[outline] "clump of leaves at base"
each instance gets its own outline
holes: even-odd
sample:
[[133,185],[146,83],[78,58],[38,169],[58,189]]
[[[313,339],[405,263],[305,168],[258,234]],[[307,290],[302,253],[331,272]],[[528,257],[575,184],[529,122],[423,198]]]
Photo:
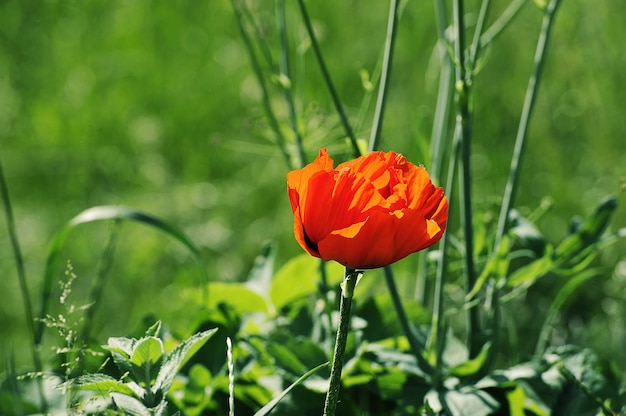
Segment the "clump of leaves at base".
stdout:
[[197,333],[181,343],[170,352],[166,353],[163,342],[158,336],[162,323],[157,322],[147,330],[145,336],[139,339],[118,337],[111,337],[103,348],[111,353],[114,362],[123,374],[119,379],[100,373],[89,374],[78,377],[63,384],[64,388],[74,391],[93,392],[92,396],[85,399],[79,406],[79,410],[89,413],[110,411],[124,414],[139,415],[166,415],[167,409],[166,397],[176,375],[181,368],[204,344],[218,329],[212,329]]

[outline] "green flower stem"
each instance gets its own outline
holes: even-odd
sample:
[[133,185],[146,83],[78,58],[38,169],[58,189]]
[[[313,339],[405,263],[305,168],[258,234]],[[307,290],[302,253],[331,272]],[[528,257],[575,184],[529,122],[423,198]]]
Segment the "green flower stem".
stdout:
[[377,101],[373,124],[369,144],[369,152],[373,151],[377,149],[380,141],[387,95],[387,88],[390,77],[396,34],[397,30],[398,12],[399,0],[391,0],[389,14],[382,69]]
[[[447,247],[449,243],[449,237],[450,233],[444,233],[439,244],[440,255],[438,260],[435,281],[435,285],[433,299],[433,313],[431,323],[431,331],[428,343],[428,348],[432,357],[434,352],[435,361],[434,366],[433,381],[433,385],[436,386],[440,383],[443,370],[443,352],[445,345],[445,338],[442,334],[445,328],[444,323],[444,280],[448,265],[447,258]],[[458,165],[459,150],[460,144],[457,137],[455,138],[448,168],[446,189],[453,189],[456,179],[455,173]],[[449,206],[449,216],[451,215],[455,205]]]
[[316,36],[306,7],[303,0],[298,0],[298,2],[302,17],[313,49],[325,82],[330,94],[342,124],[351,143],[355,157],[361,156],[361,153],[356,138],[348,119],[336,89],[333,83],[326,65]]
[[346,267],[344,279],[342,283],[342,294],[340,304],[339,324],[332,363],[329,388],[325,402],[323,416],[334,416],[338,399],[341,380],[341,375],[343,364],[343,360],[346,347],[349,328],[352,299],[359,274],[356,270]]
[[[464,259],[465,285],[468,293],[473,288],[476,280],[473,253],[474,249],[472,215],[471,181],[470,153],[472,132],[471,128],[472,116],[469,103],[470,95],[471,74],[467,70],[465,56],[466,46],[465,35],[464,4],[463,0],[454,0],[453,5],[453,17],[456,37],[454,45],[456,100],[457,107],[456,124],[456,134],[460,141],[460,163],[459,167],[461,218],[461,222],[463,230],[465,251]],[[467,341],[470,358],[475,357],[481,349],[477,340],[480,330],[479,326],[480,320],[478,307],[469,307],[467,313],[467,330],[468,336]]]
[[518,183],[519,173],[525,149],[527,133],[535,102],[539,87],[548,44],[556,12],[561,0],[552,0],[547,6],[544,12],[541,30],[536,49],[533,69],[528,84],[515,143],[513,156],[511,162],[509,176],[506,185],[496,233],[496,241],[494,253],[496,253],[506,230],[506,226],[509,213],[514,203]]

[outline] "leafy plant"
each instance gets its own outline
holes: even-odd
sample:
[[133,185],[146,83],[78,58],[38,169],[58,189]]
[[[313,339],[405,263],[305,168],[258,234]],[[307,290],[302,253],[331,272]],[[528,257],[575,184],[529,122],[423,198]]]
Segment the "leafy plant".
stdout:
[[[213,329],[200,332],[182,342],[171,351],[166,353],[163,341],[157,336],[162,328],[160,320],[147,330],[144,337],[137,339],[118,337],[109,338],[108,342],[103,348],[111,353],[114,362],[122,373],[122,377],[118,379],[102,373],[87,374],[68,381],[62,385],[63,388],[76,391],[90,391],[105,399],[110,403],[108,407],[112,410],[134,415],[165,415],[167,410],[167,396],[177,373],[188,360],[198,351],[218,329]],[[87,406],[88,411],[93,411],[89,406]]]

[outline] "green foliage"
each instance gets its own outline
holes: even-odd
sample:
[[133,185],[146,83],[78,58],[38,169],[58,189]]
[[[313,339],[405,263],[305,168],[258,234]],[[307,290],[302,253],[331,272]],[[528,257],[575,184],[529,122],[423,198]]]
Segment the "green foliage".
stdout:
[[139,415],[161,415],[166,414],[167,406],[166,398],[175,376],[183,366],[217,330],[215,329],[200,332],[180,343],[174,350],[166,353],[162,340],[157,337],[162,324],[158,322],[147,330],[145,336],[139,339],[115,337],[109,338],[108,343],[103,348],[111,353],[114,362],[123,374],[122,379],[117,379],[105,374],[97,373],[84,375],[70,380],[63,384],[63,388],[73,391],[90,391],[106,398],[110,398],[113,408],[124,413]]

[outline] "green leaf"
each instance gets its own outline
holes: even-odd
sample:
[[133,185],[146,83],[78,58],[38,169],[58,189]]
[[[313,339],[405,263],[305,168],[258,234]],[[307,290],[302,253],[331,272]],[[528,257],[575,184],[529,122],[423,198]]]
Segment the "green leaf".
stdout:
[[161,329],[161,321],[157,321],[149,328],[147,330],[145,334],[146,337],[150,337],[150,336],[154,337],[158,337],[158,335]]
[[146,337],[139,340],[136,345],[132,355],[129,360],[133,366],[133,373],[136,381],[148,388],[151,386],[158,373],[164,354],[164,347],[162,342],[159,338],[153,337]]
[[140,401],[133,397],[122,394],[117,393],[113,392],[115,393],[111,393],[111,397],[115,404],[118,409],[123,410],[119,414],[127,415],[125,414],[136,416],[151,416],[157,414],[149,409]]
[[458,390],[451,390],[440,394],[440,401],[447,414],[458,416],[469,416],[494,414],[500,407],[498,402],[492,397],[484,391],[469,388]]
[[108,344],[101,347],[111,352],[113,360],[120,370],[123,373],[132,371],[132,364],[130,363],[130,359],[137,341],[138,340],[120,337],[110,337],[108,340]]
[[290,371],[293,373],[297,374],[301,373],[306,370],[306,366],[302,362],[295,353],[288,348],[283,345],[276,343],[270,343],[267,347],[268,352],[272,355],[277,362],[279,367]]
[[216,282],[209,283],[209,291],[211,294],[207,305],[210,310],[216,310],[219,304],[223,303],[231,305],[239,314],[258,312],[266,312],[268,306],[266,300],[256,292],[249,288],[246,284],[238,283]]
[[40,345],[45,327],[44,319],[48,313],[48,305],[51,298],[54,285],[57,280],[57,275],[63,247],[70,232],[79,225],[97,221],[128,220],[144,224],[164,233],[180,243],[187,248],[197,263],[203,282],[208,282],[208,276],[205,269],[200,250],[194,244],[182,231],[173,225],[155,216],[130,208],[118,206],[96,206],[82,212],[64,225],[53,238],[49,246],[45,269],[40,301],[40,306],[35,333],[35,342]]
[[132,355],[137,340],[128,338],[120,337],[109,337],[107,345],[104,345],[103,348],[110,351],[114,351],[128,358]]
[[478,373],[485,363],[488,357],[492,346],[491,342],[486,342],[488,343],[484,344],[479,354],[474,358],[452,367],[448,371],[450,375],[461,377],[467,377]]
[[508,287],[513,287],[523,285],[530,286],[543,276],[551,271],[554,266],[550,250],[548,250],[544,256],[517,270],[508,278],[507,283]]
[[[320,265],[320,260],[304,253],[288,261],[275,275],[270,291],[270,297],[276,309],[280,309],[297,299],[316,293],[321,280]],[[343,278],[343,267],[335,262],[329,262],[327,265],[327,273],[330,284],[337,284],[341,282]]]
[[284,390],[277,396],[256,413],[255,412],[255,416],[265,416],[271,412],[274,408],[293,388],[297,386],[303,382],[312,375],[321,369],[328,366],[328,362],[315,367],[304,374],[297,380]]
[[153,391],[161,390],[164,396],[167,394],[176,375],[180,369],[206,342],[218,329],[214,328],[196,334],[184,341],[171,352],[167,356],[164,361],[159,372],[153,387]]
[[93,391],[104,397],[109,395],[110,393],[115,392],[130,396],[136,396],[134,391],[127,385],[121,381],[107,375],[98,373],[93,374],[88,374],[71,380],[62,384],[62,387],[68,387],[72,389],[89,391]]
[[593,213],[585,220],[575,233],[565,238],[555,251],[555,258],[563,260],[571,257],[575,255],[583,249],[597,241],[605,231],[611,218],[617,207],[617,197],[614,195],[609,195],[602,200],[595,209]]

